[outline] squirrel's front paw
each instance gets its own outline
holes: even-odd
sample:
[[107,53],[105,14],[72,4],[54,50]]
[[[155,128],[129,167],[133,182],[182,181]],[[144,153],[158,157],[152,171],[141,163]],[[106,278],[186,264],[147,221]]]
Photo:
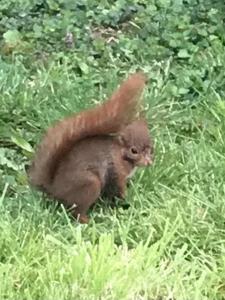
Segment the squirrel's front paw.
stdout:
[[121,199],[121,200],[125,200],[126,196],[126,191],[127,190],[123,189],[121,190],[120,190],[117,197]]

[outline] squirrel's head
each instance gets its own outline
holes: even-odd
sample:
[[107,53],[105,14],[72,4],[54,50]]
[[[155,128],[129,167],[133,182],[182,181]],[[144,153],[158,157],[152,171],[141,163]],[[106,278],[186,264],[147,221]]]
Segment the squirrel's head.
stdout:
[[138,120],[133,122],[126,127],[120,132],[119,137],[119,141],[122,146],[123,152],[123,158],[131,162],[135,166],[148,166],[152,164],[153,160],[153,146],[150,137],[148,129],[147,122],[143,120]]

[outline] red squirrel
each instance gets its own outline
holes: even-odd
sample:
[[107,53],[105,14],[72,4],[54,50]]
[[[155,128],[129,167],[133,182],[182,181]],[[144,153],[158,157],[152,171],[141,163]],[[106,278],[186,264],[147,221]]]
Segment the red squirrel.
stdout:
[[145,86],[146,78],[140,71],[129,76],[113,94],[109,99],[102,104],[90,109],[82,111],[76,114],[59,121],[54,125],[48,129],[37,149],[35,157],[28,171],[29,182],[33,186],[47,193],[61,203],[73,213],[71,214],[82,223],[88,223],[87,211],[92,204],[103,194],[112,197],[124,198],[126,189],[127,180],[135,168],[139,166],[149,166],[152,162],[152,146],[146,121],[137,117],[141,94]]

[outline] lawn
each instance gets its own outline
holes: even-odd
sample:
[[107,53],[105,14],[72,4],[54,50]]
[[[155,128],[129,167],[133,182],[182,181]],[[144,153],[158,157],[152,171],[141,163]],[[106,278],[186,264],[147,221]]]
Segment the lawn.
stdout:
[[[15,300],[55,299],[93,300],[97,299],[158,300],[188,300],[225,299],[225,69],[225,1],[197,0],[170,0],[99,1],[95,0],[67,1],[2,0],[0,9],[0,299]],[[58,208],[53,204],[48,205],[42,194],[29,188],[24,167],[31,161],[32,153],[44,130],[54,121],[75,111],[79,111],[107,98],[125,76],[137,69],[142,69],[150,79],[143,97],[150,129],[155,145],[155,161],[151,168],[138,170],[133,179],[126,198],[127,206],[110,207],[106,199],[102,200],[89,212],[90,220],[89,225],[82,225],[70,219],[63,208]]]

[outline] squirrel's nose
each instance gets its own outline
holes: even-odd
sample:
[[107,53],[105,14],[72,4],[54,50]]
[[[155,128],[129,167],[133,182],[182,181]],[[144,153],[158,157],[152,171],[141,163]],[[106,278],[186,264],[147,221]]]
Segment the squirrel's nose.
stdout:
[[152,164],[153,162],[150,156],[146,155],[145,158],[145,165],[148,166]]

